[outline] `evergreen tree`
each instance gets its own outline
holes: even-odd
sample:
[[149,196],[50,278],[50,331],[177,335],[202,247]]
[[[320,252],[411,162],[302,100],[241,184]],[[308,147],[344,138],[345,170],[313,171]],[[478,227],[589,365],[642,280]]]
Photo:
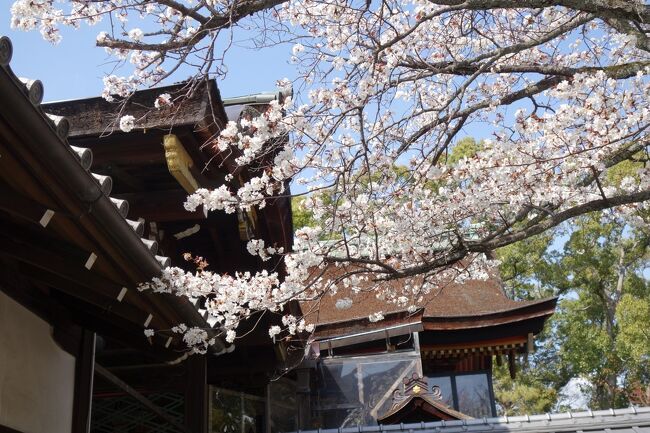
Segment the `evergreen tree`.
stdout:
[[552,295],[561,296],[557,312],[549,322],[546,330],[538,339],[539,348],[513,384],[504,374],[496,374],[496,394],[504,411],[520,412],[531,408],[538,409],[548,406],[548,401],[554,397],[550,390],[559,390],[572,378],[586,379],[590,385],[588,391],[592,408],[620,407],[638,399],[635,395],[644,392],[648,385],[648,361],[650,357],[650,282],[648,278],[650,234],[647,229],[631,227],[607,214],[597,213],[580,218],[573,225],[555,233],[504,248],[497,253],[502,261],[501,270],[507,290],[516,298],[527,299]]

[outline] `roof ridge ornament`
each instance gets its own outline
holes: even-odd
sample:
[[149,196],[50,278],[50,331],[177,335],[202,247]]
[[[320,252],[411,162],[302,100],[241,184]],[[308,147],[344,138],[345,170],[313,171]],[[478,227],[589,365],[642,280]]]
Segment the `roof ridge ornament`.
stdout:
[[414,372],[410,378],[406,377],[403,380],[403,390],[398,387],[393,394],[393,407],[397,406],[405,400],[413,396],[428,397],[435,400],[442,400],[441,388],[437,385],[433,385],[430,390],[426,378],[420,377],[417,372]]
[[13,47],[10,39],[3,35],[0,39],[0,66],[8,66],[12,58],[13,52]]

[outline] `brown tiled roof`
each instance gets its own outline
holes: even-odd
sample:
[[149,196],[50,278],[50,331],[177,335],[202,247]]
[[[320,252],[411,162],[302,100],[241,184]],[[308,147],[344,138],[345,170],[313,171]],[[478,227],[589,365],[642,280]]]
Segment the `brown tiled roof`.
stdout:
[[[138,119],[135,129],[144,131],[158,128],[167,131],[173,126],[189,125],[198,129],[213,121],[223,122],[227,121],[220,94],[215,81],[197,84],[192,90],[193,83],[187,82],[156,88],[140,90],[132,94],[129,98],[126,112]],[[69,136],[73,138],[88,136],[95,137],[104,135],[119,131],[119,102],[108,102],[102,97],[91,97],[89,98],[51,102],[44,104],[44,108],[50,113],[67,118],[70,122]],[[154,103],[158,96],[167,92],[176,101],[173,106],[153,110]]]
[[[415,304],[422,309],[411,316],[422,316],[426,329],[437,329],[439,323],[442,329],[451,328],[468,328],[485,326],[552,314],[556,299],[552,298],[529,301],[516,301],[507,297],[502,288],[500,279],[494,273],[488,280],[470,280],[460,284],[451,282],[443,285],[423,296],[422,302]],[[403,320],[408,314],[403,307],[378,299],[375,291],[367,291],[372,287],[370,282],[359,293],[355,293],[349,288],[339,288],[335,295],[326,294],[319,301],[301,302],[302,313],[320,328],[341,328],[346,322],[350,325],[365,323],[365,327],[371,325],[367,319],[370,314],[381,311],[387,319],[378,323],[380,327],[386,326],[386,321]],[[346,268],[336,268],[332,267],[325,272],[323,278],[332,279],[344,273]],[[349,309],[336,309],[336,301],[349,297],[353,302]],[[398,290],[405,284],[399,280],[381,283]]]

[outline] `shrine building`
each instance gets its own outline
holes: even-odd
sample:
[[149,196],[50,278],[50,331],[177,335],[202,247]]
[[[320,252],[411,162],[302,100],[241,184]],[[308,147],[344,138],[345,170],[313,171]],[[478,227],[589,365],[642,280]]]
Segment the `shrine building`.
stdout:
[[[118,106],[99,97],[42,104],[44,89],[41,81],[21,78],[11,69],[12,45],[7,37],[0,37],[0,349],[0,433],[287,433],[291,432],[352,433],[395,431],[414,433],[499,432],[650,433],[650,408],[498,418],[492,383],[492,366],[505,362],[514,377],[519,364],[535,349],[535,338],[555,309],[557,298],[520,302],[507,297],[495,272],[486,280],[444,285],[425,296],[420,309],[414,312],[380,304],[373,294],[357,295],[341,309],[336,304],[346,293],[323,297],[319,304],[292,301],[287,309],[317,325],[313,334],[275,342],[268,337],[268,327],[281,323],[281,315],[260,311],[241,324],[234,344],[223,341],[217,323],[205,311],[205,300],[137,290],[170,265],[193,271],[195,265],[183,256],[189,252],[206,260],[211,271],[225,273],[278,269],[278,259],[263,262],[247,252],[246,244],[252,237],[291,251],[293,230],[290,198],[271,199],[263,210],[235,213],[188,211],[182,206],[186,196],[198,188],[219,188],[227,177],[241,183],[260,173],[265,166],[239,167],[235,151],[221,152],[210,144],[227,122],[264,111],[272,100],[282,101],[288,94],[277,92],[222,99],[215,81],[184,83],[136,92],[123,109],[139,120],[131,133],[120,132]],[[202,328],[216,339],[205,354],[189,355],[181,336],[171,329],[180,323]],[[187,96],[171,107],[153,110],[155,99],[162,93]],[[368,315],[382,309],[385,320],[370,323]],[[279,143],[267,143],[269,159]],[[144,328],[156,330],[154,336],[145,336]]]

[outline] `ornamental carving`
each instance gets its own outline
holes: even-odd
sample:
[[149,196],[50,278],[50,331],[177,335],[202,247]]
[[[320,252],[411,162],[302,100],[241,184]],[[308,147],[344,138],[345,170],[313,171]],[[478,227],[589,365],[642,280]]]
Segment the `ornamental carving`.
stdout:
[[403,381],[403,386],[397,389],[393,393],[393,408],[405,400],[413,396],[427,397],[436,400],[441,400],[442,396],[440,388],[438,385],[434,385],[429,388],[426,378],[420,377],[417,373],[413,373],[410,378],[405,377]]

